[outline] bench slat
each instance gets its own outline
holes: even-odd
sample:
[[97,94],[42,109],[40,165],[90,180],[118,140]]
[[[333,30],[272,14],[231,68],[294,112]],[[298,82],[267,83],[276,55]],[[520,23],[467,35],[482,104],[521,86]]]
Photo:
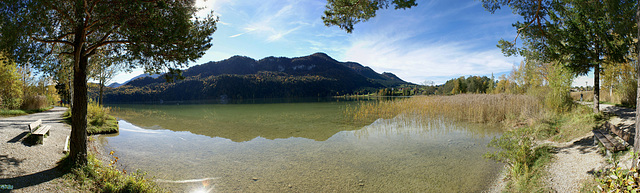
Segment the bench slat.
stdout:
[[628,143],[631,137],[631,135],[629,132],[625,132],[625,131],[617,127],[609,122],[605,122],[602,126],[608,129],[626,142]]
[[618,151],[624,149],[624,145],[622,144],[607,132],[605,131],[603,134],[606,139],[613,145],[613,151]]
[[50,128],[50,125],[45,125],[39,128],[31,134],[38,135],[44,135],[48,133]]
[[42,121],[43,120],[39,119],[38,120],[34,122],[29,124],[29,126],[30,132],[32,132],[36,129],[41,125]]
[[602,133],[601,131],[594,130],[593,132],[595,137],[602,143],[605,148],[611,151],[615,151],[614,146]]

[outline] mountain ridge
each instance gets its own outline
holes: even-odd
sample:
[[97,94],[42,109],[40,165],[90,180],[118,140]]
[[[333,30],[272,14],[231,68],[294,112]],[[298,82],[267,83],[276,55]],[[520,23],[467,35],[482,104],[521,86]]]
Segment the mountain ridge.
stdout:
[[[213,61],[193,66],[183,71],[184,80],[179,80],[174,83],[167,83],[163,77],[154,78],[150,77],[144,77],[132,80],[122,87],[114,89],[107,93],[105,99],[124,98],[138,100],[187,100],[210,99],[223,97],[238,98],[306,97],[332,96],[345,94],[374,92],[381,88],[394,87],[405,84],[411,84],[388,72],[378,73],[366,66],[353,62],[340,62],[323,53],[315,53],[311,55],[291,58],[270,56],[259,60],[244,56],[233,56],[225,60]],[[126,94],[138,95],[141,99],[132,98]]]

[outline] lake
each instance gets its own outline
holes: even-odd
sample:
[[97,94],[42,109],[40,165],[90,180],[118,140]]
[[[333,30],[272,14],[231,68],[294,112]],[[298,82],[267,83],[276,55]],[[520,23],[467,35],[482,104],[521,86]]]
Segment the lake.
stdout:
[[355,124],[345,114],[345,109],[360,103],[352,101],[231,104],[142,104],[110,105],[115,108],[112,113],[119,118],[120,134],[99,136],[105,152],[114,151],[119,158],[118,169],[125,169],[130,172],[139,169],[155,179],[159,185],[173,192],[403,192],[480,192],[488,189],[498,176],[503,165],[482,158],[482,153],[494,150],[485,146],[492,138],[501,134],[502,130],[497,126],[448,122],[441,118],[424,118],[400,115],[392,119],[381,119],[365,124]]

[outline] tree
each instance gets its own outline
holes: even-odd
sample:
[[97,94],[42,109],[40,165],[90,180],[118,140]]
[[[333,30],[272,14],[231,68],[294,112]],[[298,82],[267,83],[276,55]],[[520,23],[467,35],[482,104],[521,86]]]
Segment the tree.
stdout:
[[103,105],[103,97],[104,89],[105,85],[109,83],[115,76],[118,72],[122,71],[123,65],[116,61],[114,61],[114,58],[109,58],[100,53],[95,56],[90,61],[92,68],[91,73],[91,78],[98,81],[99,90],[98,99],[98,104]]
[[0,49],[19,64],[29,63],[46,70],[43,66],[60,64],[58,58],[64,56],[72,58],[73,85],[72,127],[69,159],[76,164],[83,165],[87,163],[86,130],[87,100],[87,78],[89,59],[100,51],[104,51],[129,63],[127,68],[141,67],[150,72],[159,72],[163,71],[178,72],[174,69],[187,66],[189,62],[201,57],[207,49],[211,47],[211,34],[215,32],[217,19],[210,15],[205,18],[194,18],[197,9],[194,0],[111,0],[107,1],[93,0],[5,0],[0,2]]
[[[540,0],[535,3],[526,0],[508,1],[483,0],[483,5],[488,11],[493,12],[503,6],[509,6],[514,12],[523,16],[528,23],[516,23],[518,34],[522,32],[532,39],[544,54],[552,58],[557,59],[568,56],[564,63],[575,72],[579,74],[584,74],[593,68],[594,72],[594,111],[599,112],[599,80],[600,66],[605,59],[611,62],[620,62],[625,60],[624,56],[629,53],[629,48],[634,46],[633,40],[634,26],[637,31],[636,39],[640,38],[640,29],[638,25],[640,21],[640,1],[626,0],[605,0],[591,1],[569,0],[560,1]],[[634,150],[636,154],[640,149],[640,124],[637,120]],[[504,53],[515,53],[513,43],[502,40],[501,45]],[[636,116],[640,120],[640,103],[637,103]],[[637,166],[637,156],[634,156],[633,167]],[[637,79],[637,87],[640,88],[640,79]],[[636,42],[636,48],[640,46],[640,42]],[[545,20],[548,13],[549,20]],[[635,10],[636,16],[632,17]]]
[[[632,167],[638,168],[638,153],[640,149],[640,120],[640,106],[640,64],[636,64],[637,68],[637,79],[638,77],[637,83],[636,106],[636,119],[634,141],[634,146],[633,151],[635,154],[632,164]],[[637,52],[636,62],[640,61],[640,0],[638,0],[636,6],[636,16],[635,18],[637,23],[636,24],[637,32],[636,39],[639,39],[636,43],[635,51]]]
[[346,31],[347,33],[351,33],[354,29],[354,25],[360,22],[368,20],[376,16],[376,12],[380,9],[387,9],[391,4],[395,5],[395,9],[407,9],[417,5],[416,0],[356,0],[358,1],[350,0],[327,0],[326,9],[322,18],[326,26],[330,26],[335,25]]
[[14,109],[19,108],[21,104],[22,90],[21,76],[17,72],[15,63],[9,61],[2,55],[0,55],[0,86],[0,104],[0,108]]
[[[535,3],[528,1],[501,1],[483,0],[483,6],[489,11],[493,13],[502,6],[508,6],[516,13],[522,16],[526,22],[518,22],[513,25],[517,28],[518,35],[528,43],[527,49],[541,54],[537,59],[547,62],[560,61],[560,64],[567,66],[576,74],[581,75],[588,73],[592,68],[594,72],[594,112],[599,112],[599,77],[602,63],[606,60],[616,62],[624,61],[632,43],[631,32],[633,25],[632,20],[628,19],[633,10],[634,1],[606,0],[597,1],[565,0],[561,1],[539,0]],[[514,48],[515,42],[501,40],[499,45],[506,55],[522,54],[523,49]]]

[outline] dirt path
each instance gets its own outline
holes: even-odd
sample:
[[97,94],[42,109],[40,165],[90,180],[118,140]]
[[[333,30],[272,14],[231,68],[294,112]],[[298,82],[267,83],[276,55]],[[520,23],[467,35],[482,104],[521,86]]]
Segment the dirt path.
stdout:
[[[69,186],[63,185],[63,181],[59,177],[65,174],[59,170],[56,163],[64,156],[63,151],[65,141],[71,130],[69,125],[61,122],[61,118],[66,108],[60,107],[57,107],[45,112],[21,116],[0,119],[0,185],[8,185],[13,187],[12,192],[75,192]],[[44,141],[44,145],[34,145],[24,142],[25,136],[29,133],[28,124],[41,118],[44,125],[51,125],[50,134]],[[0,192],[9,192],[6,189]]]
[[[593,142],[593,134],[589,133],[584,136],[567,143],[552,143],[557,147],[554,162],[548,166],[549,177],[547,185],[553,190],[557,192],[579,192],[583,186],[582,184],[592,178],[594,173],[607,166],[609,162],[602,154],[598,153],[598,147]],[[613,113],[618,117],[614,117],[609,121],[613,124],[626,129],[632,129],[635,119],[635,111],[631,109],[611,105],[601,104],[600,107],[601,111]],[[631,157],[627,155],[622,157],[621,166],[630,166],[629,158]]]

